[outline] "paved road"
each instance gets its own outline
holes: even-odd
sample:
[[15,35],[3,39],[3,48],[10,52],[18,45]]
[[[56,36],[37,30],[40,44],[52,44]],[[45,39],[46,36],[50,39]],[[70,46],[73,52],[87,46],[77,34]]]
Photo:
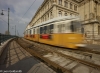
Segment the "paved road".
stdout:
[[10,72],[15,73],[56,73],[54,71],[41,62],[35,58],[26,51],[21,47],[14,41],[13,41],[5,48],[3,49],[5,49],[3,53],[0,58],[0,73],[6,72],[7,73],[9,72],[10,73]]

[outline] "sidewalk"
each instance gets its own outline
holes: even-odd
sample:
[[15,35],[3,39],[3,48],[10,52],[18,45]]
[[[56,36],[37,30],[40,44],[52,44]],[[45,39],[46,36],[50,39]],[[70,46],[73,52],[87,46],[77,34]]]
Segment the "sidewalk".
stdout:
[[1,43],[0,48],[0,54],[1,56],[3,49],[4,51],[4,47],[8,44],[8,42],[11,40],[13,39],[10,39],[6,41]]
[[99,51],[100,53],[100,45],[92,44],[86,44],[86,48],[96,51]]
[[5,73],[9,72],[10,73],[10,72],[15,73],[57,73],[55,72],[47,66],[35,58],[31,55],[25,50],[21,47],[14,41],[13,41],[7,46],[9,47],[6,47],[1,57],[0,58],[0,73],[7,72]]

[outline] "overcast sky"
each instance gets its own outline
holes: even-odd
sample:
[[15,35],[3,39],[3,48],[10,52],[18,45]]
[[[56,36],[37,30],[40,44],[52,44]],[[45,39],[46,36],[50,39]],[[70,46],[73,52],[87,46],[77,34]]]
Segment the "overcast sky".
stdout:
[[[9,28],[11,35],[13,35],[15,34],[15,24],[16,26],[16,31],[18,31],[19,35],[22,36],[23,36],[23,33],[26,27],[31,20],[37,10],[41,4],[44,0],[35,0],[37,1],[33,0],[0,0],[0,33],[6,33],[4,32],[8,30],[8,6],[10,9],[9,21],[10,23],[9,22],[10,28]],[[1,15],[2,11],[3,9],[4,11],[3,10],[4,15]],[[29,10],[30,5],[31,7]],[[32,4],[33,2],[33,6]],[[27,14],[26,12],[27,10]]]

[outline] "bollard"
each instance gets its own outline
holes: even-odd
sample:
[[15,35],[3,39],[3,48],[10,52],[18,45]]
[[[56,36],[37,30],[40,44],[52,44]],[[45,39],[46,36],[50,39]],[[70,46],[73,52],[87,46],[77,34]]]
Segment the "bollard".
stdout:
[[1,45],[1,32],[0,34],[0,47]]

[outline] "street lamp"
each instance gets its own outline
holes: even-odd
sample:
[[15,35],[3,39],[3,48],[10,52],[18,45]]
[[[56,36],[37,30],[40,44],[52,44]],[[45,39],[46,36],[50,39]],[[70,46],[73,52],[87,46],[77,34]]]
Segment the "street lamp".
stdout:
[[5,15],[3,13],[3,9],[1,15]]
[[[9,34],[9,16],[10,8],[8,8],[8,36]],[[4,15],[3,10],[2,11],[1,15]]]

